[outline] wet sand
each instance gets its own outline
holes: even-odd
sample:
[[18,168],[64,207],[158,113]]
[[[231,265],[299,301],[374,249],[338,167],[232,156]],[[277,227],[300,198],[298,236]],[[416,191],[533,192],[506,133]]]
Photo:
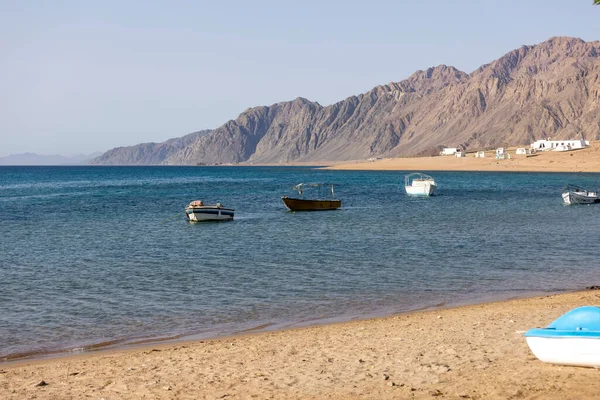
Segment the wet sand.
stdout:
[[600,172],[600,141],[594,141],[589,148],[564,152],[541,152],[534,156],[515,155],[516,148],[509,148],[510,159],[502,160],[496,160],[494,151],[487,151],[484,158],[476,158],[474,153],[469,153],[466,157],[460,158],[453,156],[446,156],[407,158],[388,158],[371,161],[365,160],[349,162],[334,163],[326,168],[330,169],[353,170],[388,170],[421,171],[494,171],[499,172],[503,171],[526,172]]
[[600,304],[600,291],[585,291],[391,316],[390,317],[209,340],[165,344],[126,350],[91,353],[45,360],[0,365],[0,399],[63,399],[67,398],[122,399],[400,399],[406,398],[487,399],[600,399],[600,372],[595,369],[549,365],[538,361],[529,350],[521,332],[533,327],[546,325],[575,306]]

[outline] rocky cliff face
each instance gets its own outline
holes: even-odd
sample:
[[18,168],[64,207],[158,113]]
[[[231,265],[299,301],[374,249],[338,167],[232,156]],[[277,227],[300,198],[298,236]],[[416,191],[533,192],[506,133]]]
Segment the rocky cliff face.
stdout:
[[411,156],[436,154],[442,146],[461,146],[471,151],[499,146],[528,144],[533,140],[546,137],[600,139],[600,42],[585,42],[580,39],[558,37],[534,46],[523,46],[468,74],[448,66],[440,66],[417,72],[404,81],[378,86],[367,92],[326,107],[301,98],[288,102],[248,109],[237,118],[167,155],[163,164],[231,163],[244,162],[271,163],[301,161],[326,161],[360,159],[376,156]]
[[144,143],[132,146],[114,148],[95,158],[89,163],[93,165],[160,165],[170,156],[189,145],[199,138],[210,133],[209,129],[188,134],[179,138],[170,139],[161,143]]

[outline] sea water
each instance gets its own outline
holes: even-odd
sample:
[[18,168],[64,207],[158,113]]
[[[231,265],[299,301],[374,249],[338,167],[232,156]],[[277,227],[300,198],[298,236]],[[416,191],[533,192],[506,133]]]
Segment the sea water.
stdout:
[[[427,198],[408,197],[403,190],[405,172],[365,171],[332,171],[310,168],[264,167],[0,167],[0,360],[127,344],[148,340],[215,337],[259,329],[271,329],[392,314],[417,309],[523,295],[576,289],[599,283],[598,241],[600,230],[600,205],[564,206],[559,192],[566,183],[597,187],[600,174],[449,172],[431,172],[439,185],[435,196]],[[293,195],[292,186],[304,182],[332,182],[343,207],[338,211],[293,213],[286,210],[280,196]],[[196,198],[208,203],[221,203],[236,210],[234,222],[187,223],[182,209]]]

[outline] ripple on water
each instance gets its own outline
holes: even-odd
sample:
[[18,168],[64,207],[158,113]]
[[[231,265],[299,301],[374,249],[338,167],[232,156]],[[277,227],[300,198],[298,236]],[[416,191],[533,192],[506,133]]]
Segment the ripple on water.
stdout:
[[[594,282],[596,265],[595,242],[599,232],[600,207],[563,207],[559,189],[567,182],[594,183],[598,174],[522,174],[430,172],[439,183],[439,195],[424,199],[405,196],[403,172],[325,171],[305,168],[94,167],[14,168],[3,167],[0,177],[0,238],[0,358],[125,344],[155,338],[202,337],[371,316],[501,296],[579,288]],[[336,193],[343,201],[343,210],[321,213],[287,213],[280,199],[295,183],[312,181],[337,183]],[[198,198],[210,202],[218,201],[236,209],[236,220],[228,223],[189,224],[177,216],[190,201]]]

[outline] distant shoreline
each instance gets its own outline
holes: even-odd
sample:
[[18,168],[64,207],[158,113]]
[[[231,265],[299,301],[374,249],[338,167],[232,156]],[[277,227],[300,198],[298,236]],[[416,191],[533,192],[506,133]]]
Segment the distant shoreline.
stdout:
[[466,157],[460,158],[453,156],[420,157],[412,158],[388,158],[371,161],[366,160],[341,163],[334,163],[326,168],[332,170],[381,170],[430,171],[517,172],[600,172],[600,141],[593,141],[589,148],[562,152],[551,151],[538,153],[534,156],[516,155],[515,148],[509,148],[510,159],[497,160],[493,151],[485,151],[485,158],[476,158],[474,153],[469,153]]
[[274,163],[251,163],[247,162],[230,165],[218,165],[222,166],[261,167],[310,167],[329,170],[395,171],[442,171],[499,172],[544,172],[567,173],[600,173],[600,141],[592,141],[589,148],[562,152],[549,151],[545,152],[539,152],[533,156],[515,155],[516,146],[506,149],[511,158],[500,160],[495,158],[494,150],[485,151],[485,158],[475,158],[475,152],[467,153],[466,157],[460,158],[449,156],[381,158],[368,160],[308,162]]
[[459,158],[451,156],[380,158],[369,160],[339,161],[327,161],[276,163],[261,163],[243,162],[235,164],[229,163],[206,165],[101,165],[94,164],[62,165],[0,165],[0,167],[39,167],[44,166],[73,167],[300,167],[330,170],[394,171],[458,171],[485,172],[545,172],[568,173],[600,173],[600,141],[592,141],[589,148],[562,152],[551,151],[538,153],[534,156],[515,155],[516,147],[507,148],[511,159],[496,160],[493,150],[485,151],[485,158],[476,158],[474,153],[467,153],[467,157]]

